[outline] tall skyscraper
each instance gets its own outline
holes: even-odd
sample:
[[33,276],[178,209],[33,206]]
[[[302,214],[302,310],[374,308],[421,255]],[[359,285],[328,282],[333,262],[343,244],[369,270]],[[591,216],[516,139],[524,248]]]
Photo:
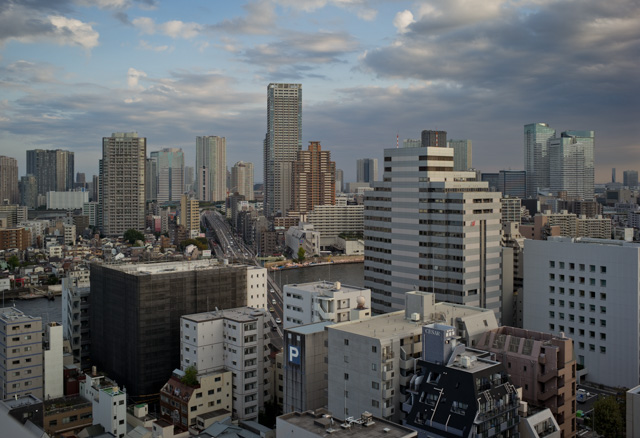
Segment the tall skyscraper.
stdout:
[[487,308],[494,311],[499,321],[501,309],[500,193],[489,191],[488,183],[476,181],[476,172],[453,172],[453,149],[441,147],[416,148],[386,149],[383,181],[374,184],[374,191],[365,198],[364,225],[365,250],[364,273],[365,277],[364,286],[372,290],[372,310],[382,313],[402,309],[405,303],[404,294],[411,290],[436,293],[436,300]]
[[253,186],[254,184],[254,168],[253,163],[240,161],[233,166],[231,172],[231,185],[230,190],[231,194],[237,193],[243,196],[245,200],[250,201],[254,200]]
[[69,151],[59,150],[48,150],[37,149],[26,151],[27,159],[27,174],[31,174],[35,176],[37,181],[39,195],[45,195],[50,191],[65,191],[72,190],[74,185],[74,153]]
[[193,189],[195,178],[194,166],[185,166],[184,169],[184,178],[185,192],[190,193]]
[[632,170],[627,170],[623,172],[623,185],[627,187],[637,187],[638,185],[638,171]]
[[158,163],[157,156],[152,155],[145,160],[145,197],[146,201],[157,201],[158,197]]
[[10,204],[19,204],[20,198],[18,187],[18,167],[17,160],[14,158],[4,156],[0,156],[0,202],[4,203],[7,202]]
[[217,202],[226,200],[226,175],[227,171],[226,156],[226,138],[215,136],[198,136],[196,139],[196,174],[197,182],[196,197],[201,201]]
[[145,226],[145,175],[146,153],[146,138],[140,137],[135,133],[113,133],[111,137],[103,137],[100,183],[100,201],[102,213],[102,224],[104,233],[108,236],[119,236],[129,229],[143,230]]
[[594,131],[566,131],[561,133],[561,137],[549,139],[549,185],[551,190],[556,193],[562,191],[566,192],[567,199],[594,199],[594,154],[595,136]]
[[473,167],[472,162],[472,144],[471,140],[452,140],[447,140],[447,147],[454,149],[454,171],[467,171]]
[[309,145],[308,150],[298,152],[298,160],[293,163],[292,172],[293,204],[293,210],[297,212],[304,213],[311,211],[317,205],[335,205],[335,162],[331,161],[330,151],[322,151],[320,142],[312,141]]
[[612,168],[612,183],[615,183],[616,181],[616,168],[614,168],[616,167]]
[[165,148],[159,151],[150,152],[150,157],[156,159],[157,163],[157,172],[158,190],[157,201],[161,203],[173,201],[179,201],[184,191],[184,155],[182,149],[178,148]]
[[344,173],[342,169],[336,169],[336,193],[342,193],[344,190]]
[[357,182],[371,183],[378,180],[378,160],[370,158],[357,159]]
[[31,175],[26,175],[21,177],[19,185],[20,197],[20,204],[27,207],[32,208],[38,208],[37,201],[38,196],[37,189],[37,182],[35,176]]
[[423,130],[421,134],[421,147],[447,147],[447,132],[443,131]]
[[291,163],[297,159],[297,155],[302,147],[302,84],[284,84],[270,83],[267,89],[267,131],[264,142],[264,211],[267,216],[273,216],[279,213],[284,216],[291,206]]
[[550,188],[549,173],[549,164],[548,144],[550,139],[555,137],[555,130],[551,128],[545,123],[536,123],[524,125],[524,163],[527,181],[527,196],[536,198],[538,189]]

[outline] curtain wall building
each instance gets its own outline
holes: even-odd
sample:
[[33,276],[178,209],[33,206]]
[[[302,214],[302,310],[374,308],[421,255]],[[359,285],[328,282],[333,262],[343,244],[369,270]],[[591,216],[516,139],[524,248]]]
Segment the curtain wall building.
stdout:
[[357,159],[357,182],[371,183],[378,180],[378,160],[370,158]]
[[549,188],[550,184],[549,177],[549,168],[550,164],[549,160],[548,143],[551,138],[555,137],[555,130],[551,128],[545,123],[536,123],[524,125],[524,163],[527,181],[527,196],[532,197],[536,197],[538,189],[545,188]]
[[471,140],[455,140],[451,139],[446,141],[447,147],[454,149],[454,171],[467,171],[473,167],[472,162],[472,144]]
[[159,151],[150,152],[150,157],[156,160],[157,164],[157,201],[161,203],[173,201],[179,201],[184,191],[184,155],[182,149],[178,148],[166,148]]
[[565,192],[567,199],[594,199],[594,157],[595,135],[594,131],[566,131],[561,133],[560,137],[549,140],[549,187],[554,193]]
[[196,197],[201,201],[217,202],[226,200],[226,191],[227,187],[226,180],[227,167],[226,156],[226,138],[215,136],[198,136],[196,139]]

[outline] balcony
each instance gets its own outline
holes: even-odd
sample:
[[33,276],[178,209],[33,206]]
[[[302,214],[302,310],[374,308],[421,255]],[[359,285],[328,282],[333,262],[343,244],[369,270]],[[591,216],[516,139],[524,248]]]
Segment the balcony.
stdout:
[[394,415],[395,410],[393,406],[389,406],[387,407],[382,407],[382,417],[388,417]]
[[382,380],[386,381],[387,380],[391,380],[394,376],[394,371],[383,371],[382,374]]
[[557,369],[548,372],[544,374],[538,374],[538,382],[542,383],[546,383],[547,382],[553,378],[558,376],[558,371]]
[[383,399],[385,399],[390,398],[394,396],[395,392],[393,388],[389,388],[387,389],[383,389],[382,394]]
[[557,390],[558,389],[555,388],[551,389],[547,389],[546,391],[538,393],[538,400],[542,401],[546,401],[555,396],[557,396]]
[[415,359],[411,357],[408,358],[404,360],[400,360],[400,368],[405,369],[413,369],[414,365]]

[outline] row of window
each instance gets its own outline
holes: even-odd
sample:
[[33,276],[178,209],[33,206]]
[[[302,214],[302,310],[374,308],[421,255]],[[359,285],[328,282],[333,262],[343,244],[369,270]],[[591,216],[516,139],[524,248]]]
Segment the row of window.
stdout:
[[[558,318],[561,320],[565,320],[565,314],[562,312],[558,312]],[[581,323],[585,323],[585,317],[583,316],[578,316],[578,321]],[[595,325],[596,319],[594,318],[589,318],[589,324],[591,325]],[[602,327],[606,327],[606,320],[602,319],[600,321],[600,326]],[[555,311],[549,311],[549,317],[551,318],[555,318]],[[569,321],[575,321],[575,315],[571,314],[569,314]]]
[[[589,278],[589,286],[596,286],[596,278]],[[566,277],[564,274],[558,274],[558,281],[563,282],[565,281]],[[549,273],[549,280],[554,281],[556,280],[556,273]],[[585,277],[578,277],[578,284],[586,284],[585,281],[586,281]],[[577,282],[576,281],[575,276],[570,275],[567,282],[573,283]],[[606,279],[599,279],[599,283],[601,287],[606,287]]]
[[[569,270],[575,270],[576,263],[571,262],[567,264]],[[578,264],[579,271],[585,272],[586,268],[586,264]],[[549,264],[549,268],[556,268],[556,262],[550,259]],[[561,261],[557,264],[559,269],[565,269],[565,262]],[[589,272],[596,272],[596,265],[589,265]],[[606,266],[600,266],[600,273],[606,273],[607,269]]]
[[[596,312],[596,304],[589,304],[589,312]],[[586,310],[586,307],[585,303],[578,303],[579,310]],[[559,307],[565,307],[565,300],[558,300]],[[569,301],[569,308],[572,309],[576,308],[574,301]],[[606,306],[600,306],[600,313],[606,313]],[[551,298],[550,297],[549,302],[550,305],[555,306],[555,299]],[[570,317],[574,317],[571,314]]]
[[[607,297],[607,293],[600,292],[600,300],[606,301]],[[596,292],[592,291],[589,291],[589,298],[594,299],[596,298]],[[556,286],[549,286],[549,292],[552,294],[556,292]],[[575,289],[569,287],[569,296],[575,296]],[[583,297],[587,296],[585,290],[579,290],[579,297]],[[559,286],[558,291],[561,295],[565,294],[565,288]]]

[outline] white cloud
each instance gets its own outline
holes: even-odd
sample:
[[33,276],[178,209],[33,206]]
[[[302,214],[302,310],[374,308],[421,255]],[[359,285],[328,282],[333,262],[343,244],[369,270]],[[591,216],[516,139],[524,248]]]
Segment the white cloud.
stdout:
[[398,33],[403,34],[408,32],[408,26],[415,22],[412,12],[408,10],[403,10],[405,11],[398,12],[395,17],[393,21],[393,25],[397,28]]
[[98,45],[99,34],[94,30],[90,24],[83,22],[79,20],[62,16],[50,16],[49,18],[51,23],[55,28],[54,35],[59,44],[67,44],[71,41],[71,44],[78,45],[86,49],[90,49]]
[[306,12],[312,12],[330,5],[345,9],[354,11],[358,17],[366,21],[370,21],[375,19],[377,15],[377,10],[369,5],[370,1],[366,0],[275,0],[279,5]]
[[140,77],[141,78],[147,77],[147,74],[143,71],[137,70],[132,67],[128,69],[127,78],[127,84],[130,89],[138,89],[143,88],[139,84]]
[[147,50],[159,52],[164,52],[168,51],[169,52],[173,51],[173,46],[165,45],[155,46],[149,43],[148,41],[144,40],[140,40],[139,47],[145,50]]
[[133,25],[140,30],[143,34],[154,34],[156,30],[155,29],[155,24],[154,20],[148,17],[140,17],[132,20]]
[[196,37],[203,30],[203,26],[194,22],[183,22],[178,20],[174,20],[159,24],[149,17],[141,17],[133,20],[132,22],[135,27],[139,29],[141,33],[151,35],[157,32],[173,38],[179,38],[190,39]]

